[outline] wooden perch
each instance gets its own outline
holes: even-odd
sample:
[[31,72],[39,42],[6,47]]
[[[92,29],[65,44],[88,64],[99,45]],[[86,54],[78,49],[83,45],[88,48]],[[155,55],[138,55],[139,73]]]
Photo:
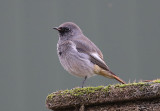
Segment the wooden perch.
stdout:
[[48,95],[46,99],[46,104],[47,108],[56,111],[107,111],[139,111],[143,110],[142,111],[146,110],[147,111],[159,111],[160,109],[160,80],[153,80],[155,81],[148,82],[144,82],[125,84],[121,84],[105,86],[92,87],[76,88],[69,90],[60,91],[54,92]]

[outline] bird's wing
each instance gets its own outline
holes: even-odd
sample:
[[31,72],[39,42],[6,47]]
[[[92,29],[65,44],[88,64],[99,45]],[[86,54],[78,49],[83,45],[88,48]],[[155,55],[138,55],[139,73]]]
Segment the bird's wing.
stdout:
[[109,69],[105,62],[104,62],[102,53],[101,52],[95,45],[96,44],[92,43],[89,39],[83,38],[85,39],[81,39],[71,40],[75,43],[77,51],[81,53],[85,53],[89,55],[90,59],[90,60],[92,63],[97,65],[105,70],[109,71]]
[[99,48],[91,41],[86,37],[82,35],[81,37],[73,39],[72,40],[76,45],[77,47],[82,49],[87,52],[96,52],[99,56],[102,60],[103,59],[103,55]]
[[91,53],[90,56],[90,60],[92,63],[97,65],[103,69],[107,71],[109,71],[109,69],[105,62],[99,57],[97,53]]

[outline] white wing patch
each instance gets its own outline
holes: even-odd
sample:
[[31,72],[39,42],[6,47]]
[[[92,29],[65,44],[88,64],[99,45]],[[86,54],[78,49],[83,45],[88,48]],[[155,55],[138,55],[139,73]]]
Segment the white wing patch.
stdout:
[[76,44],[74,42],[70,41],[70,42],[72,45],[71,46],[74,50],[78,52],[76,48]]
[[105,63],[100,57],[98,54],[99,53],[94,53],[96,52],[90,54],[98,60],[104,63],[105,65]]

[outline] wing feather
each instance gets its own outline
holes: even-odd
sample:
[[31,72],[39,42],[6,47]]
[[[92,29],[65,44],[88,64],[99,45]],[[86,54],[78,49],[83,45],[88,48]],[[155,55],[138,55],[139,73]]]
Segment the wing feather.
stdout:
[[103,59],[103,55],[100,50],[100,49],[97,48],[95,44],[85,37],[82,38],[84,39],[77,39],[79,38],[71,40],[76,44],[76,48],[78,52],[83,53],[85,53],[89,55],[90,59],[90,60],[92,63],[97,65],[103,69],[107,71],[109,71],[109,69],[107,65],[106,64]]
[[79,49],[84,51],[87,52],[91,53],[94,52],[98,53],[99,57],[102,59],[103,59],[103,55],[99,48],[91,41],[86,37],[85,36],[81,36],[81,37],[73,39],[72,40],[76,45],[77,49],[78,47]]

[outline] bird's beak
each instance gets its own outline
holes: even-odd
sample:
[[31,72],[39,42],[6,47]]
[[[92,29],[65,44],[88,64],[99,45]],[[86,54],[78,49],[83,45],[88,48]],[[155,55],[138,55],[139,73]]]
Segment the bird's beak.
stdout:
[[58,31],[62,30],[58,27],[56,27],[52,28]]

